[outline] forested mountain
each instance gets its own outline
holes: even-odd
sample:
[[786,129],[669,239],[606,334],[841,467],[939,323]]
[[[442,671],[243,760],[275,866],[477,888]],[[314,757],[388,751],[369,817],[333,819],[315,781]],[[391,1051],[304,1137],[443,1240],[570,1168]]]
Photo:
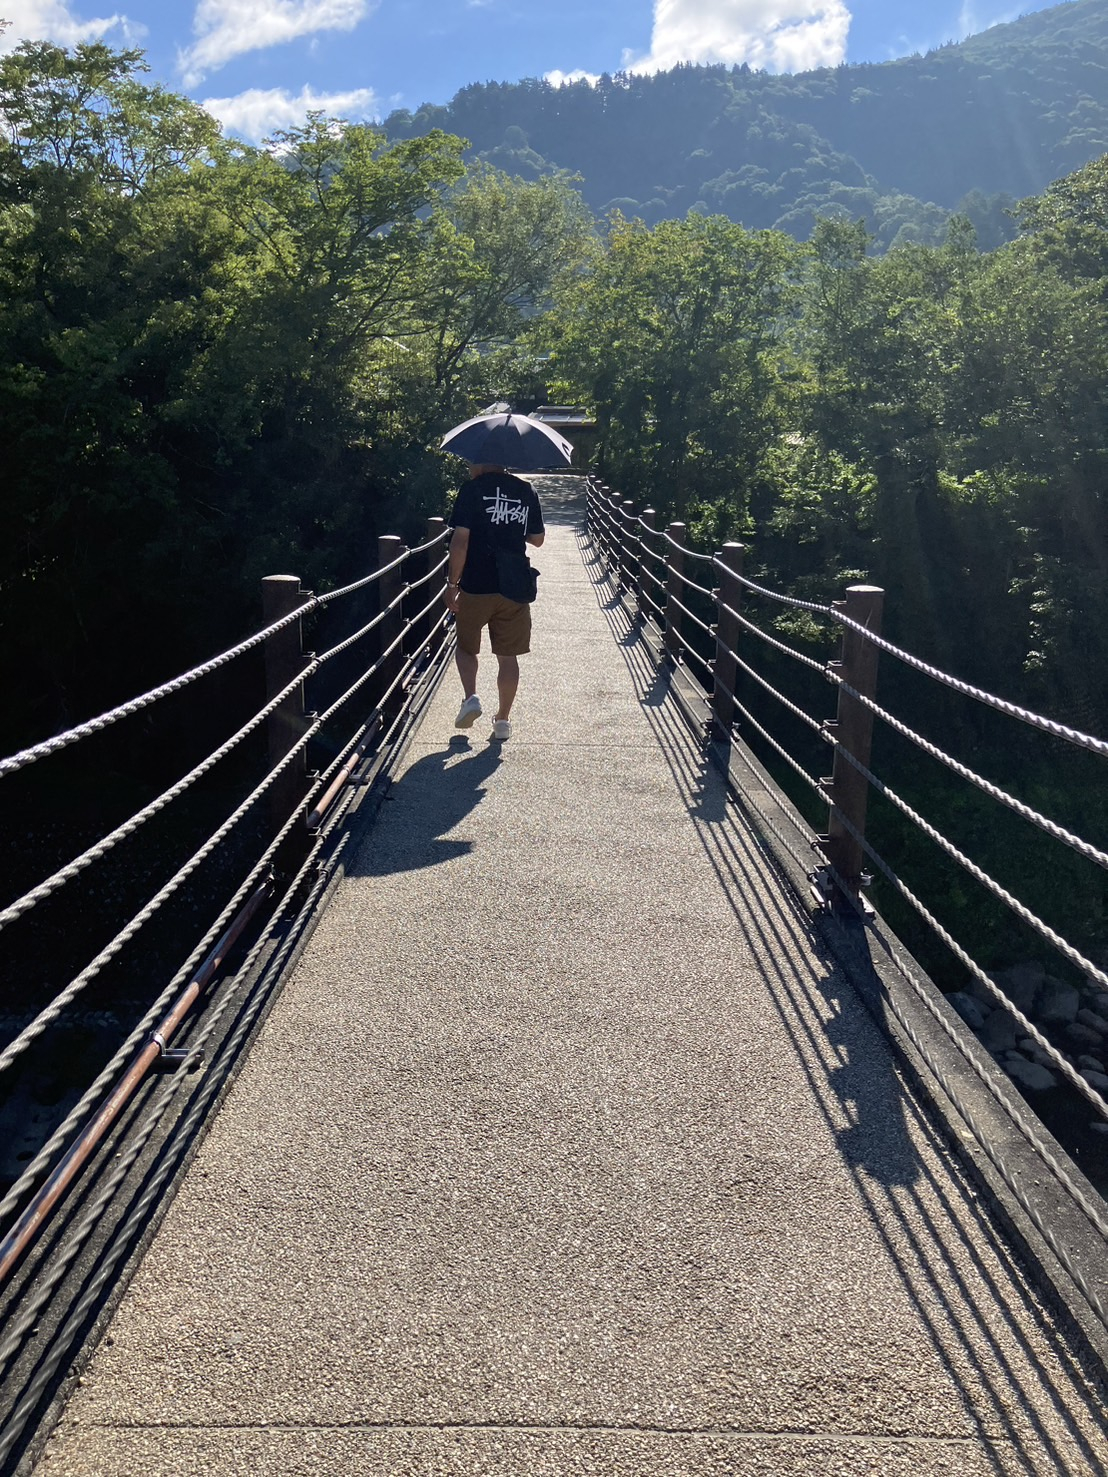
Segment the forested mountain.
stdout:
[[513,84],[475,84],[460,91],[448,105],[393,112],[383,123],[389,137],[406,140],[436,127],[469,139],[473,152],[523,179],[563,170],[579,175],[584,201],[598,214],[616,208],[649,224],[695,211],[723,215],[750,228],[778,228],[804,241],[821,215],[866,219],[880,248],[915,240],[938,245],[953,210],[969,215],[986,250],[1016,234],[1006,208],[1108,151],[1108,7],[1100,0],[1074,0],[930,53],[880,65],[843,66],[792,76],[771,75],[740,67],[686,65],[654,76],[620,74],[558,87],[534,78]]

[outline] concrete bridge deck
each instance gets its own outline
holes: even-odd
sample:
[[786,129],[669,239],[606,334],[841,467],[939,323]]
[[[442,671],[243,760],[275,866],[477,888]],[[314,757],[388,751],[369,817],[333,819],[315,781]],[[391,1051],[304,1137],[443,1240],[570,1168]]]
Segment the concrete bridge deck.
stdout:
[[[1103,1473],[1108,1466],[1103,1410],[1054,1320],[898,1070],[882,1035],[758,850],[729,817],[726,796],[636,653],[614,640],[565,505],[539,557],[541,592],[511,742],[490,746],[484,720],[464,738],[452,728],[458,693],[452,675],[437,694],[380,816],[276,1006],[38,1466],[41,1477],[197,1477],[207,1473],[668,1477],[824,1477]],[[491,661],[480,676],[488,711],[495,696]]]

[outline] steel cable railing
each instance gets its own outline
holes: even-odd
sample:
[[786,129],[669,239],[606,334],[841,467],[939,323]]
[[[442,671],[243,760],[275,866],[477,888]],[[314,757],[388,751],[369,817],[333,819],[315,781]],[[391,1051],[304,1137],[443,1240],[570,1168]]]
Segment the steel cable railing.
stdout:
[[[840,744],[824,726],[786,698],[732,650],[726,652],[746,675],[822,738],[864,776],[869,784],[911,821],[923,833],[1069,961],[1089,976],[1108,986],[1108,975],[1048,926],[980,868]],[[1108,1101],[1089,1084],[1054,1045],[956,942],[893,872],[865,838],[856,832],[860,844],[873,862],[1002,1009],[1006,1009],[1048,1059],[1101,1115],[1108,1119]],[[909,738],[917,739],[922,747],[992,795],[995,788],[908,729],[833,673],[824,674]],[[1019,815],[1046,830],[1049,834],[1085,853],[1087,845],[1000,790],[993,797],[1011,805]],[[797,764],[743,706],[743,717],[818,794],[822,786]],[[815,666],[809,659],[767,636],[745,619],[743,625],[764,638],[777,649]],[[1101,865],[1108,863],[1108,856],[1094,848],[1087,848],[1087,854]]]
[[[214,919],[196,944],[187,938],[188,925],[174,916],[167,937],[180,939],[185,961],[130,1029],[120,1014],[120,1039],[100,1069],[90,1060],[87,1083],[75,1078],[55,1121],[0,1201],[0,1232],[100,1111],[119,1075],[198,967],[264,877],[299,872],[299,857],[316,852],[359,791],[356,773],[380,766],[407,721],[411,698],[418,699],[421,672],[437,669],[449,648],[451,620],[441,605],[448,532],[439,520],[432,520],[428,541],[411,550],[395,549],[396,540],[383,540],[377,570],[325,595],[299,597],[295,608],[220,655],[102,715],[0,762],[0,782],[10,785],[29,768],[204,680],[234,662],[291,640],[302,653],[301,624],[349,596],[380,590],[377,613],[318,655],[300,655],[263,702],[224,740],[157,796],[0,909],[0,927],[19,931],[36,918],[39,905],[56,906],[65,883],[90,874],[125,840],[135,847],[175,802],[210,780],[218,765],[268,733],[271,758],[165,882],[153,890],[60,990],[53,989],[0,1048],[0,1077],[65,1023],[79,996],[109,968],[134,958],[140,937],[178,895],[191,895],[201,870],[222,857],[231,836],[250,816],[250,835],[235,846],[247,876],[237,884],[207,877],[188,912],[210,906]],[[304,711],[302,695],[327,665],[344,656],[347,665],[367,641],[374,647],[319,714]],[[306,759],[341,715],[353,734],[337,734],[321,772],[308,771]],[[336,774],[349,780],[312,818],[311,832],[303,823]],[[272,818],[268,837],[260,814],[268,801]],[[252,747],[247,768],[263,763]],[[240,782],[238,776],[221,782],[223,788]]]
[[912,729],[865,695],[857,691],[835,672],[825,670],[825,675],[843,691],[868,709],[891,729],[907,739],[916,747],[1028,822],[1100,867],[1108,869],[1108,853],[1090,844],[1010,794],[999,786],[981,776]]
[[1108,741],[1084,733],[989,693],[936,668],[873,633],[865,631],[841,613],[831,609],[831,618],[863,635],[879,649],[926,676],[960,694],[1068,743],[1104,757],[1108,757]]
[[181,675],[164,683],[142,695],[58,735],[0,761],[0,779],[73,744],[102,731],[123,719],[132,716],[167,696],[177,693],[254,649],[301,618],[323,601],[315,601],[264,628],[234,647]]
[[[313,721],[284,757],[184,865],[113,938],[78,976],[12,1041],[0,1051],[0,1074],[45,1030],[157,912],[248,813],[330,719],[345,706],[352,696],[376,675],[387,658],[403,643],[402,632],[356,682],[318,718]],[[311,677],[330,659],[366,635],[400,606],[402,595],[395,598],[375,619],[351,638],[312,660],[301,675],[246,724],[235,739],[252,730],[286,698],[290,688]],[[81,857],[21,899],[0,917],[2,923],[7,913],[18,916],[55,890],[57,877],[66,880],[88,862]],[[104,841],[120,840],[120,833],[130,834],[162,806],[155,802]],[[406,667],[381,697],[384,702],[409,673]],[[166,795],[173,799],[184,790],[184,782]],[[102,843],[101,855],[106,854],[107,845]],[[207,761],[199,770],[212,767]]]
[[[126,1149],[119,1154],[79,1223],[74,1228],[0,1343],[0,1375],[19,1353],[65,1275],[104,1218],[145,1147],[174,1105],[188,1076],[182,1070],[169,1079],[161,1095],[136,1131],[129,1135]],[[163,1155],[112,1238],[96,1269],[37,1363],[32,1377],[0,1436],[0,1462],[7,1460],[87,1318],[113,1276],[135,1232],[166,1185],[176,1161]],[[267,940],[263,936],[251,947],[221,1001],[207,1014],[190,1050],[190,1057],[200,1057],[238,996],[239,982],[251,978]],[[267,982],[278,979],[288,963],[290,942],[299,932],[295,921],[285,926],[285,940],[263,972],[247,1011],[231,1037],[227,1054],[233,1058],[254,1023],[268,993]],[[318,867],[318,858],[325,839],[321,836],[306,856],[273,916],[275,923],[286,919],[312,869],[316,877],[296,916],[301,920],[317,905],[329,875]],[[219,1078],[213,1074],[201,1086],[188,1113],[189,1122],[199,1122],[212,1102]]]
[[[828,729],[783,695],[732,650],[727,652],[741,669],[765,691],[862,772],[872,786],[917,825],[919,829],[1066,957],[1091,976],[1108,985],[1108,976],[1076,950],[991,879],[836,741]],[[1108,1119],[1108,1104],[1022,1011],[1004,993],[939,924],[859,833],[858,838],[867,855],[970,971],[1000,1007],[1007,1009],[1038,1047],[1098,1112]],[[740,705],[744,719],[805,781],[817,795],[822,793],[820,784],[792,759],[778,742]],[[771,643],[781,649],[790,650],[778,642]]]
[[[640,551],[652,533],[667,551],[653,561],[658,575],[639,557],[635,579],[618,586],[617,593],[642,613],[648,601],[664,638],[657,659],[671,664],[710,635],[715,651],[696,665],[707,674],[702,693],[713,714],[713,735],[746,765],[749,757],[740,736],[746,734],[827,810],[829,835],[808,837],[808,844],[824,852],[827,864],[814,870],[770,821],[770,830],[817,887],[829,908],[868,914],[861,890],[868,882],[857,862],[843,868],[842,857],[865,858],[968,975],[992,1008],[1003,1012],[1037,1056],[1100,1118],[1108,1118],[1108,1102],[1093,1069],[1072,1062],[1073,1046],[1052,1037],[990,975],[884,859],[865,832],[865,796],[871,792],[959,868],[1034,936],[1059,953],[1087,985],[1108,986],[1108,972],[993,877],[875,774],[869,760],[869,728],[875,721],[1013,816],[1097,867],[1108,867],[1108,849],[1083,838],[977,773],[875,701],[872,688],[853,674],[861,650],[873,671],[878,650],[944,687],[1094,755],[1108,756],[1108,743],[999,698],[941,671],[883,638],[879,630],[880,592],[865,590],[879,602],[860,620],[849,606],[828,605],[775,591],[748,578],[741,572],[741,549],[706,555],[685,547],[677,524],[664,533],[624,504],[619,519],[610,517],[611,494],[593,482],[588,489],[589,529],[610,570],[621,571],[620,547],[628,524],[634,525]],[[843,658],[838,664],[818,660],[779,639],[738,608],[749,596],[816,615],[842,634]],[[1108,1222],[1054,1156],[980,1063],[972,1032],[928,996],[925,1004],[1003,1105],[1100,1233],[1108,1236]],[[737,692],[739,680],[831,749],[836,773],[830,781],[816,776]],[[753,653],[762,648],[838,690],[839,718],[814,716],[757,667]],[[713,560],[719,581],[713,624],[697,617],[681,594],[693,583],[683,571],[686,561]],[[986,1142],[983,1146],[1005,1179],[1012,1178],[1002,1154]],[[1074,1277],[1093,1299],[1101,1316],[1104,1308],[1078,1273]],[[836,835],[855,851],[836,851]],[[926,997],[924,987],[912,977],[912,989]],[[961,1106],[955,1085],[949,1095]],[[1039,1209],[1032,1216],[1042,1229]]]

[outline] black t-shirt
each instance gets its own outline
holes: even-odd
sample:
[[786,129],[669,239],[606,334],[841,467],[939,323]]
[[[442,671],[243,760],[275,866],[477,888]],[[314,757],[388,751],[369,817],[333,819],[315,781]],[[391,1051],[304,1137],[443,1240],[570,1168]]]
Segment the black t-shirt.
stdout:
[[461,590],[471,594],[499,594],[495,557],[497,547],[518,554],[526,553],[526,536],[544,533],[545,529],[539,500],[528,482],[507,472],[487,472],[467,482],[460,488],[449,522],[451,527],[469,529],[470,535],[466,560],[460,581]]

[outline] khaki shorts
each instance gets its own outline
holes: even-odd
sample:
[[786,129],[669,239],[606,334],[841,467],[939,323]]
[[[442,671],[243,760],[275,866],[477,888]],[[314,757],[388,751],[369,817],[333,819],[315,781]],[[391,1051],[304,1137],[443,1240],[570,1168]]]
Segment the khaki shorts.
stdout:
[[530,651],[531,615],[529,604],[509,601],[499,594],[476,595],[460,591],[456,614],[457,645],[461,651],[476,656],[481,648],[482,628],[488,626],[492,653],[496,655],[523,655]]

